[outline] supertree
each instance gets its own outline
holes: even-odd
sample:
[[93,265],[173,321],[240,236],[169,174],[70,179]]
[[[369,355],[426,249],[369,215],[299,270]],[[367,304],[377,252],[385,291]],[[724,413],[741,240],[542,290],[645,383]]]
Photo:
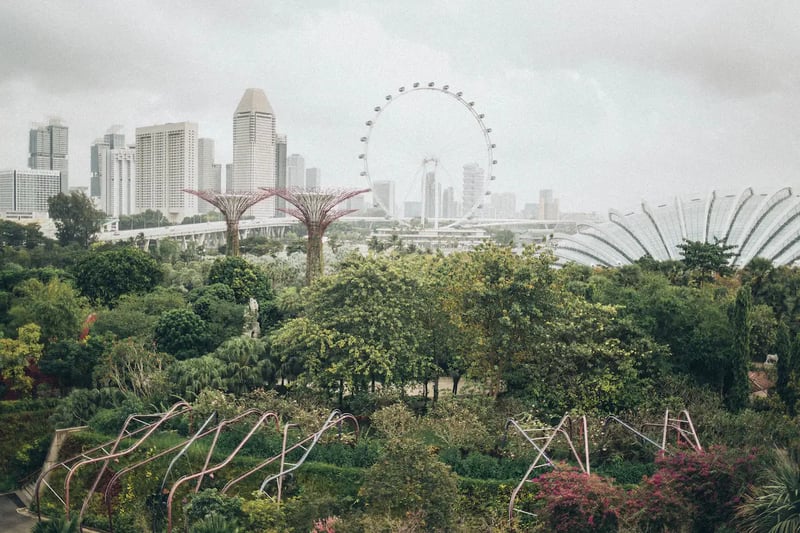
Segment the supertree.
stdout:
[[337,206],[349,199],[370,190],[371,189],[309,188],[293,187],[289,188],[274,188],[265,190],[283,199],[294,207],[278,208],[278,209],[296,218],[306,227],[308,236],[307,249],[306,280],[309,285],[323,270],[322,239],[326,230],[331,223],[344,216],[358,210],[348,209],[338,209]]
[[245,211],[257,203],[274,195],[273,191],[265,190],[234,192],[222,192],[211,190],[199,190],[183,189],[184,192],[195,195],[213,205],[223,214],[227,226],[226,235],[226,254],[232,256],[239,256],[239,222]]

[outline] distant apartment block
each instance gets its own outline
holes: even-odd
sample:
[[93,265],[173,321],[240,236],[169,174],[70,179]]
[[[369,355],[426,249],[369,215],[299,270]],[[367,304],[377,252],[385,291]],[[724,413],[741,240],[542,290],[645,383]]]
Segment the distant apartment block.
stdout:
[[[210,190],[221,191],[221,183],[217,176],[217,172],[215,169],[215,143],[213,139],[207,138],[200,138],[198,141],[198,147],[197,151],[198,157],[198,190]],[[198,203],[198,212],[202,214],[210,212],[216,209],[211,204],[199,198]]]
[[48,199],[66,190],[62,189],[62,173],[56,170],[18,169],[0,171],[0,215],[7,217],[18,217],[24,214],[34,218],[46,218],[48,211]]
[[[471,163],[463,166],[463,200],[462,207],[463,211],[462,215],[468,215],[473,209],[477,209],[482,206],[484,187],[485,172],[477,163]],[[480,217],[480,212],[475,214]]]
[[197,214],[197,197],[183,192],[183,189],[197,189],[197,123],[182,122],[136,128],[136,174],[138,182],[136,189],[136,208],[141,211],[149,209],[159,210],[173,222],[179,222],[185,217]]
[[102,181],[100,201],[100,209],[110,216],[116,218],[125,215],[131,215],[137,213],[136,204],[136,148],[116,148],[104,151],[105,167]]
[[557,220],[559,217],[559,203],[558,199],[555,199],[553,195],[553,191],[549,189],[545,189],[539,191],[539,219],[546,220]]
[[395,202],[395,185],[394,181],[388,180],[377,180],[373,182],[372,191],[374,207],[383,207],[389,216],[394,216],[396,211]]

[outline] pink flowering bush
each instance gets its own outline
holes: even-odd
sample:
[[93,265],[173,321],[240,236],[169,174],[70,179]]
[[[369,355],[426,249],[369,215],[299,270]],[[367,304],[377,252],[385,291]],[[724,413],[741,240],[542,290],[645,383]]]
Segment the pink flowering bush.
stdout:
[[560,470],[544,474],[534,480],[539,487],[536,496],[539,517],[547,526],[547,531],[562,532],[614,532],[618,531],[619,508],[624,492],[607,481],[594,474],[589,476],[574,470]]
[[749,480],[755,479],[759,461],[754,451],[730,450],[723,447],[713,447],[703,453],[688,451],[657,457],[657,471],[627,496],[625,520],[646,531],[672,531],[689,530],[699,532],[713,531],[733,520],[736,507],[741,501]]

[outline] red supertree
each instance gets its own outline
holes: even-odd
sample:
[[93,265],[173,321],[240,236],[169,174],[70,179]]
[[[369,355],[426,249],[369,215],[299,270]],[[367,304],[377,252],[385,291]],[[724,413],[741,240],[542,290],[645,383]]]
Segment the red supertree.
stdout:
[[239,256],[239,222],[245,211],[257,203],[276,194],[269,190],[264,190],[237,192],[222,192],[211,190],[199,190],[183,189],[184,192],[195,195],[213,205],[223,214],[227,226],[226,235],[226,254],[230,256]]
[[320,275],[323,271],[322,238],[328,226],[338,219],[357,210],[351,209],[338,209],[337,206],[349,199],[370,190],[371,189],[309,188],[292,187],[281,189],[276,188],[264,189],[269,193],[274,194],[288,202],[292,207],[278,209],[298,219],[306,227],[308,236],[306,275],[307,283],[310,284],[316,276]]

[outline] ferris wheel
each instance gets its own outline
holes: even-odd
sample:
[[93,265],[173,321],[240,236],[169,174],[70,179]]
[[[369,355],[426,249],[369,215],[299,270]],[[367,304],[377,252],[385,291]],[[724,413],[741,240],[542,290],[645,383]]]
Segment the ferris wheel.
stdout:
[[449,85],[423,84],[416,82],[410,87],[401,87],[394,93],[385,96],[385,103],[374,107],[374,116],[366,121],[367,133],[360,139],[364,148],[359,156],[362,163],[361,176],[365,178],[373,192],[373,204],[384,211],[387,218],[394,219],[405,225],[419,225],[423,227],[453,227],[473,218],[481,217],[491,194],[490,183],[495,180],[493,168],[497,163],[493,154],[495,146],[490,137],[492,130],[484,124],[485,115],[475,110],[475,102],[465,98],[462,92],[451,90]]

